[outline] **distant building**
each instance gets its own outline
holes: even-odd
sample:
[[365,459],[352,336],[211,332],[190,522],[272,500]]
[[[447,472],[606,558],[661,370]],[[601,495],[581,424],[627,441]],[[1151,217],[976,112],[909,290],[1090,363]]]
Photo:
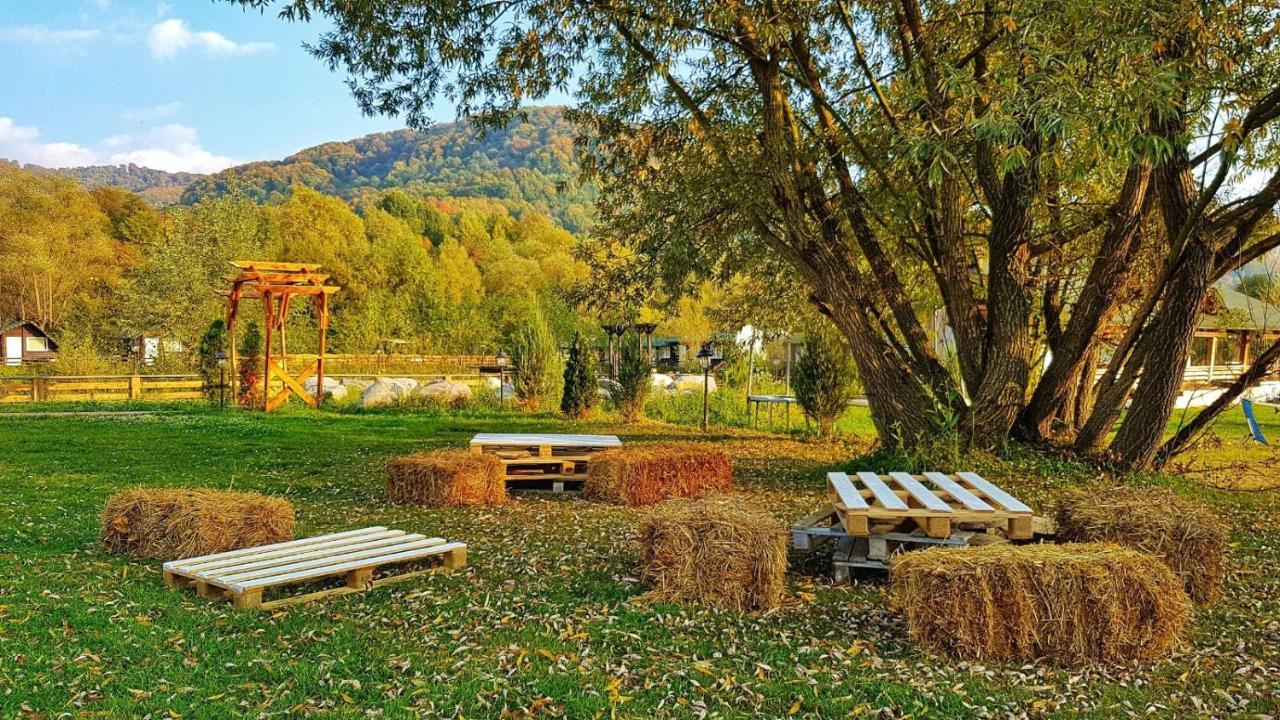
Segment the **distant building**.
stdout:
[[124,337],[123,344],[123,353],[126,358],[133,361],[138,361],[145,365],[152,365],[160,358],[166,355],[179,353],[183,351],[183,345],[178,341],[173,339],[150,336]]
[[5,324],[0,324],[0,344],[2,344],[4,363],[11,366],[15,366],[27,363],[52,361],[57,358],[58,344],[33,322],[24,320],[15,320]]
[[688,356],[688,345],[678,337],[653,337],[651,343],[653,351],[653,363],[659,370],[676,370]]

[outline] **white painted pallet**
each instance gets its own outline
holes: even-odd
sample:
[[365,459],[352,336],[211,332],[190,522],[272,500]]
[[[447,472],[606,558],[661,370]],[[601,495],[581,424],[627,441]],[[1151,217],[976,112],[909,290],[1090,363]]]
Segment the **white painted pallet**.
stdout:
[[622,447],[619,437],[612,435],[543,434],[495,433],[480,433],[475,435],[471,441],[471,446],[492,447],[531,447],[550,446],[570,448],[592,447],[609,448]]
[[965,472],[950,474],[931,472],[915,475],[903,472],[892,472],[885,475],[860,471],[852,476],[842,472],[830,472],[827,477],[829,498],[847,533],[858,538],[871,535],[871,525],[913,522],[933,538],[949,537],[955,524],[970,524],[1003,527],[1011,540],[1031,538],[1032,509],[1005,491],[975,473]]
[[[236,607],[271,607],[355,592],[406,579],[442,568],[455,569],[466,565],[466,544],[374,525],[360,529],[221,553],[167,562],[163,566],[165,582],[171,587],[194,586],[199,596],[229,598]],[[345,586],[263,602],[265,590],[321,580],[335,577],[345,578]],[[373,579],[374,571],[382,567],[423,560],[435,556],[443,558],[442,566]]]
[[514,489],[532,489],[521,487],[529,483],[540,484],[551,483],[550,490],[556,493],[565,492],[567,482],[580,486],[585,479],[591,457],[599,452],[622,447],[619,437],[612,435],[481,433],[474,436],[470,444],[471,453],[497,455],[504,465],[508,483],[520,483]]

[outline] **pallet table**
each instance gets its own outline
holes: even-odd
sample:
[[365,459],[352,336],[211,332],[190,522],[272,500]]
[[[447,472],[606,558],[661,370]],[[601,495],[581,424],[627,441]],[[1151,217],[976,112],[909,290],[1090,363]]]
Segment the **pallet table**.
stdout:
[[898,472],[881,475],[869,472],[858,472],[853,476],[840,472],[832,472],[827,475],[828,497],[846,532],[853,537],[867,537],[876,532],[886,532],[916,526],[933,538],[946,538],[958,527],[1000,528],[1009,539],[1029,539],[1032,535],[1032,509],[976,473],[962,472],[949,475],[938,472],[926,472],[920,475]]
[[495,455],[504,463],[509,488],[513,482],[524,484],[550,482],[552,491],[558,493],[564,492],[566,482],[576,483],[578,490],[585,479],[590,457],[602,451],[623,446],[618,436],[608,435],[479,433],[471,440],[470,449],[473,453]]
[[[164,582],[171,587],[193,587],[200,597],[230,599],[235,607],[264,609],[362,591],[443,569],[456,569],[466,565],[466,544],[376,526],[343,532],[168,562],[163,564]],[[264,592],[288,586],[327,580],[341,578],[344,586],[264,601]],[[429,568],[404,571],[404,564],[418,562],[440,556],[443,564]],[[375,573],[391,565],[403,572],[374,578]]]

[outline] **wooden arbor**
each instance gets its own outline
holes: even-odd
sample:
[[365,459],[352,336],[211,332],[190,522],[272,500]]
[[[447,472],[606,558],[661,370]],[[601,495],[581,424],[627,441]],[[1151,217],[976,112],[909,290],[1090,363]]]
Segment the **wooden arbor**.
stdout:
[[[324,284],[329,276],[318,272],[319,264],[254,261],[232,261],[231,265],[239,271],[237,275],[225,277],[231,288],[220,291],[228,299],[226,320],[230,343],[230,360],[233,389],[238,380],[235,325],[242,300],[261,300],[264,311],[263,407],[267,413],[277,408],[294,393],[311,407],[319,407],[322,401],[327,328],[329,321],[329,296],[341,288]],[[313,300],[319,327],[316,355],[289,354],[286,346],[285,323],[292,298],[297,295],[310,296]],[[286,369],[289,359],[308,361],[299,375],[293,375]],[[302,383],[315,376],[317,391],[314,395],[306,390]],[[283,386],[277,393],[271,394],[272,378],[279,380]],[[273,345],[278,335],[280,354],[273,354]]]

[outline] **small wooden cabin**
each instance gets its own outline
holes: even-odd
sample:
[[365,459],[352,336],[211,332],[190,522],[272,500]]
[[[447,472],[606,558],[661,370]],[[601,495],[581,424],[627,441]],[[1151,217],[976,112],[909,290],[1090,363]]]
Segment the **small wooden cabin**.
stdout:
[[33,322],[19,319],[0,325],[0,352],[2,352],[5,365],[15,366],[28,363],[53,361],[57,356],[58,344]]

